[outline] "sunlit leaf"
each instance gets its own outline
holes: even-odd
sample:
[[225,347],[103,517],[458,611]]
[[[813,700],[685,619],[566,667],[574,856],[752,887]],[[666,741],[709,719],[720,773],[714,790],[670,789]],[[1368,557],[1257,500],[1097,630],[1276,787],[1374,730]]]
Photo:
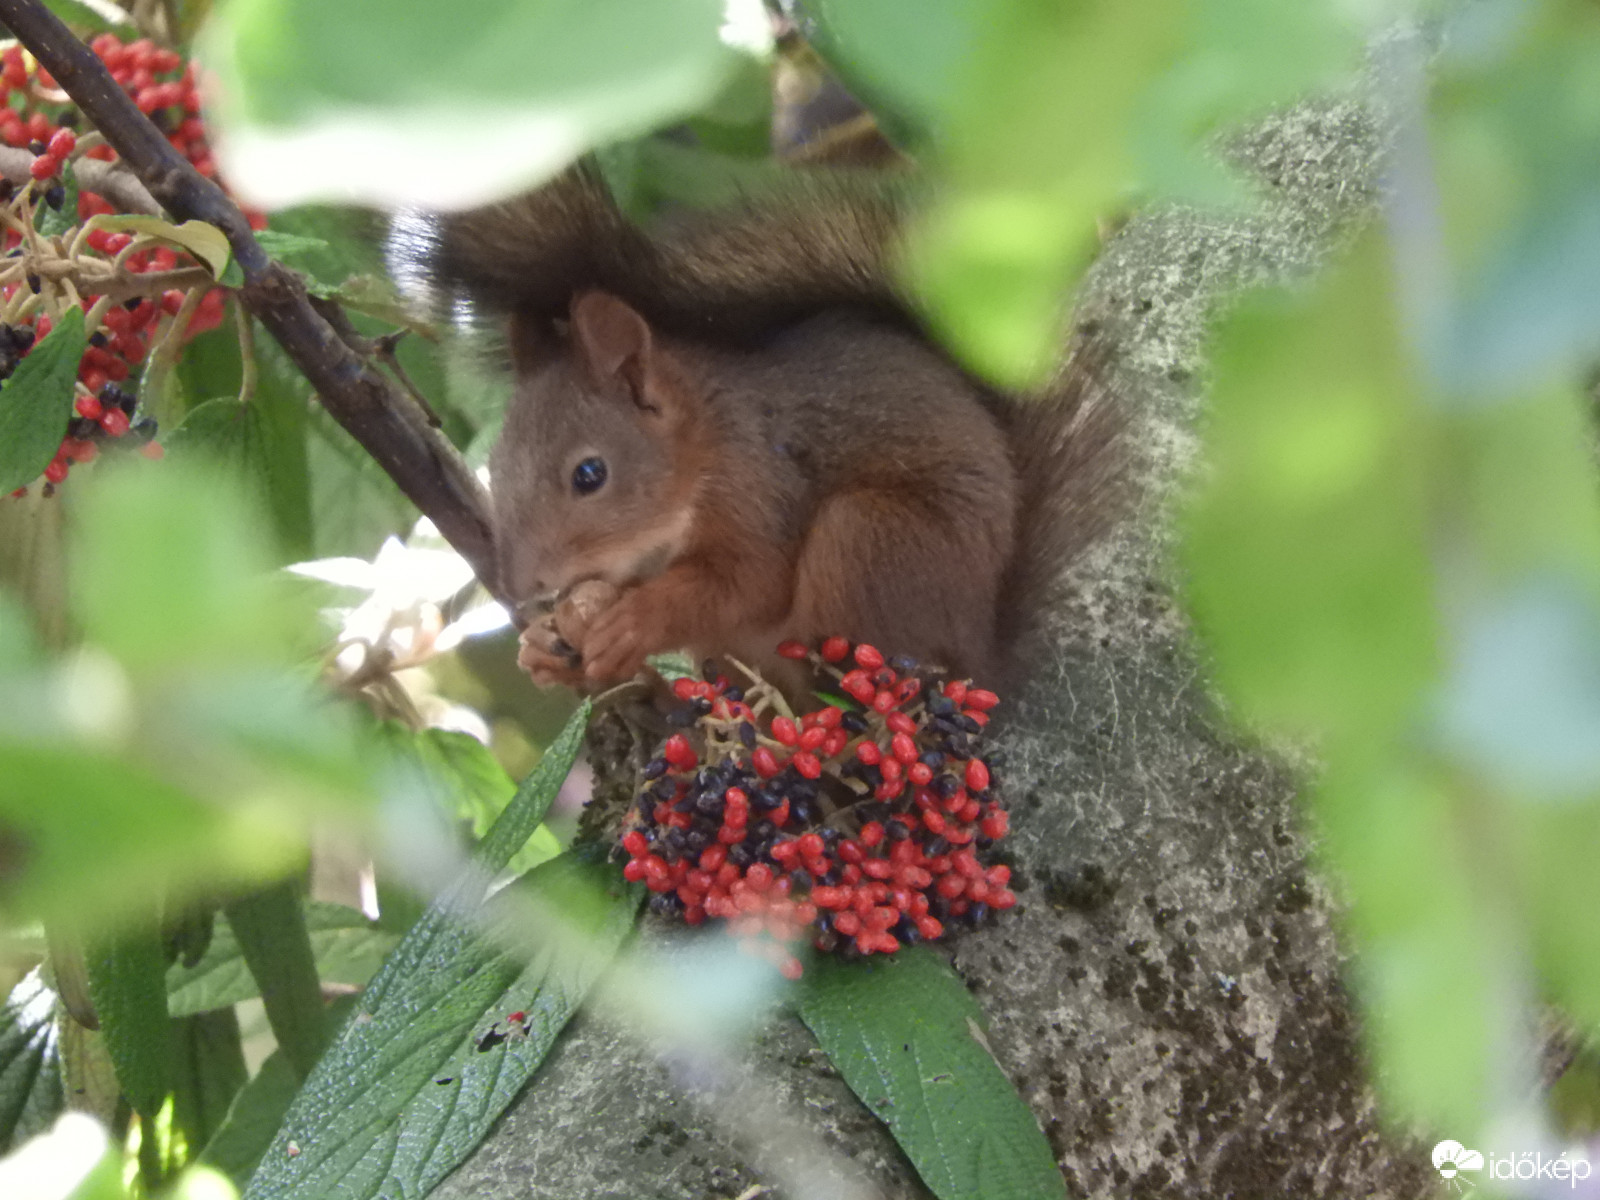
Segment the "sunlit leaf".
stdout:
[[511,6],[499,0],[469,0],[448,9],[415,1],[366,0],[330,5],[308,0],[241,0],[220,11],[203,43],[204,57],[221,76],[221,101],[214,112],[230,182],[267,208],[317,197],[357,198],[389,207],[407,203],[454,206],[533,182],[596,144],[666,123],[714,99],[737,59],[718,39],[723,6],[715,0],[596,0],[577,7],[554,0]]
[[70,1112],[61,1117],[49,1131],[40,1134],[0,1161],[0,1195],[26,1197],[30,1200],[127,1200],[121,1181],[121,1159],[100,1122],[80,1112]]
[[1358,752],[1375,752],[1393,743],[1419,715],[1438,662],[1428,531],[1432,465],[1423,411],[1400,349],[1380,252],[1371,241],[1310,297],[1275,296],[1250,304],[1228,321],[1218,339],[1213,407],[1207,427],[1209,474],[1185,522],[1191,603],[1224,687],[1250,718],[1301,733],[1316,732]]
[[236,484],[195,464],[170,463],[158,472],[138,469],[97,473],[83,485],[73,569],[73,601],[86,634],[131,669],[170,673],[180,666],[225,664],[234,669],[264,661],[282,664],[315,628],[306,596],[289,581],[271,574],[270,533],[260,516],[245,503]]
[[1353,897],[1348,919],[1360,950],[1352,971],[1364,1012],[1363,1030],[1374,1055],[1377,1087],[1395,1111],[1439,1129],[1477,1129],[1488,1114],[1493,1045],[1518,1022],[1509,975],[1518,965],[1503,897],[1467,865],[1467,837],[1452,810],[1453,797],[1441,781],[1402,767],[1372,773],[1335,769],[1316,791],[1316,810],[1326,835],[1331,862]]
[[0,1009],[0,1152],[8,1151],[46,1129],[66,1105],[60,1070],[55,1023],[55,994],[44,982],[38,969],[33,970],[11,992]]

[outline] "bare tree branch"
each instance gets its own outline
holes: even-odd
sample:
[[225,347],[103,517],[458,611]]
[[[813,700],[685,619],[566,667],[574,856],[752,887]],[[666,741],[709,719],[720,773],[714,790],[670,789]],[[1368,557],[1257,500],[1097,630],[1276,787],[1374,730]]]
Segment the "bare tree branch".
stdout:
[[[112,203],[122,212],[160,216],[160,206],[134,173],[121,163],[80,158],[71,166],[81,189],[96,193]],[[32,179],[29,170],[35,156],[27,149],[0,146],[0,176],[17,185],[26,185]]]
[[0,0],[0,20],[49,72],[164,208],[179,220],[196,219],[221,228],[245,277],[239,299],[276,339],[314,387],[329,414],[351,434],[464,557],[491,592],[499,595],[485,493],[459,455],[410,397],[361,359],[312,307],[298,277],[269,258],[256,241],[242,212],[217,185],[201,176],[138,109],[92,51],[38,0]]

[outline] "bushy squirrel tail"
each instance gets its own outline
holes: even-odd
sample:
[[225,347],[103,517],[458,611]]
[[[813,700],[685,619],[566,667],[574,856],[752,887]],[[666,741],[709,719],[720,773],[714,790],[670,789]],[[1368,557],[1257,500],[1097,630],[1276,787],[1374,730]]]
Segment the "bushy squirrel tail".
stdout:
[[1003,415],[1020,484],[1016,551],[1003,580],[997,623],[997,642],[1009,660],[1001,665],[1003,675],[1015,679],[1027,675],[1026,657],[1036,649],[1068,569],[1113,526],[1126,509],[1130,493],[1125,437],[1130,415],[1112,380],[1112,347],[1102,334],[1083,328],[1071,348],[1070,356],[1041,395],[1008,398]]
[[410,251],[424,259],[428,283],[446,299],[462,295],[484,310],[534,317],[562,318],[574,293],[592,287],[621,296],[658,326],[683,335],[731,341],[759,339],[779,327],[826,309],[849,306],[899,315],[909,310],[886,268],[910,189],[879,172],[821,169],[754,175],[714,208],[683,208],[637,225],[618,208],[597,171],[579,166],[532,192],[503,203],[437,218],[427,244]]

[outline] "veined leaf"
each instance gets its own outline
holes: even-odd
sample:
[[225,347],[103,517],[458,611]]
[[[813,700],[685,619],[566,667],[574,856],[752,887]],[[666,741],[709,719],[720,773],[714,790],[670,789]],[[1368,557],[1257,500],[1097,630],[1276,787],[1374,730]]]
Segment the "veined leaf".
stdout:
[[19,364],[0,388],[0,497],[31,482],[42,473],[60,446],[72,413],[74,383],[86,344],[82,310],[70,308]]
[[826,957],[810,966],[798,991],[799,1013],[850,1087],[889,1128],[930,1189],[943,1200],[1047,1200],[1066,1197],[1065,1183],[1050,1147],[1031,1112],[994,1059],[983,1039],[982,1013],[959,977],[939,956],[925,948],[914,948],[884,960],[847,964]]

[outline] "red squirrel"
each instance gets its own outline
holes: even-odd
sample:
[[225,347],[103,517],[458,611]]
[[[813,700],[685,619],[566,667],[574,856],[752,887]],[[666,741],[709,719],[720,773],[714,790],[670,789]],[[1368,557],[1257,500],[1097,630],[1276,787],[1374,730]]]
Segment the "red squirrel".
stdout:
[[[593,688],[632,678],[648,655],[679,649],[783,674],[777,643],[840,635],[989,682],[1015,678],[1023,644],[1060,572],[1107,527],[1118,488],[1120,414],[1109,400],[1099,355],[1075,354],[1041,396],[1005,396],[958,368],[921,329],[888,264],[908,200],[898,180],[810,171],[727,204],[640,227],[624,217],[597,176],[578,169],[519,200],[442,219],[432,265],[438,284],[506,315],[516,385],[490,465],[499,573],[524,627],[521,661],[538,683]],[[565,645],[555,620],[580,592],[600,610],[559,624],[577,638]]]

